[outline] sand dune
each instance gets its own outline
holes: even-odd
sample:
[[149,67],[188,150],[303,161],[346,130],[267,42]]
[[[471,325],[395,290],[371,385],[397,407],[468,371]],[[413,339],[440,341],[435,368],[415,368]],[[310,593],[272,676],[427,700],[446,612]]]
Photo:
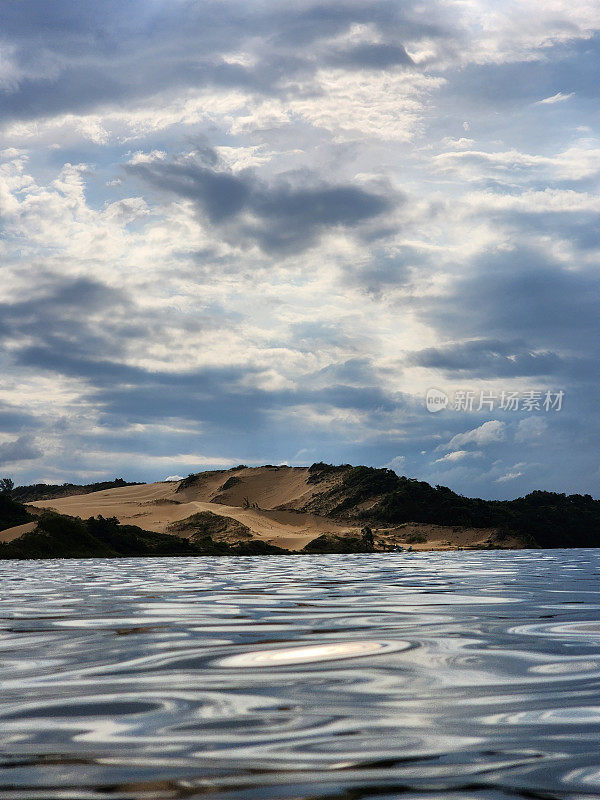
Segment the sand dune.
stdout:
[[[341,534],[355,532],[357,528],[340,524],[324,517],[274,509],[279,505],[312,493],[306,482],[307,468],[287,468],[279,473],[267,467],[236,473],[206,473],[195,485],[178,492],[178,483],[168,482],[124,487],[87,494],[34,502],[29,505],[39,508],[53,509],[60,513],[84,518],[100,515],[117,517],[121,523],[136,525],[144,529],[169,534],[169,525],[201,511],[209,511],[220,516],[232,517],[247,526],[256,537],[280,547],[293,550],[300,549],[312,539],[326,532]],[[236,477],[240,482],[224,492],[220,488],[230,477]],[[244,498],[260,507],[243,508]],[[227,498],[232,504],[223,503]]]
[[303,467],[272,467],[249,468],[227,471],[209,472],[201,474],[193,485],[188,488],[182,488],[176,493],[177,498],[219,503],[234,506],[242,506],[246,498],[251,505],[257,505],[260,509],[271,510],[290,503],[302,505],[315,493],[315,488],[307,484],[310,469]]
[[[85,518],[93,516],[117,517],[121,523],[136,525],[146,530],[192,536],[193,528],[186,532],[170,530],[170,526],[197,513],[206,511],[236,520],[249,528],[253,537],[290,550],[298,550],[323,533],[358,535],[362,527],[355,522],[346,524],[323,516],[299,512],[312,498],[328,490],[327,478],[316,486],[307,482],[310,473],[307,467],[260,467],[206,472],[183,482],[164,482],[115,488],[92,493],[30,503],[37,509],[51,508],[60,513]],[[519,547],[521,543],[512,538],[500,541],[495,530],[409,523],[374,530],[376,541],[390,545],[410,546],[416,550],[438,550],[485,546],[491,542],[504,547]],[[17,538],[16,528],[2,533],[4,537]]]
[[0,531],[0,542],[10,542],[24,534],[33,531],[36,526],[36,522],[29,522]]

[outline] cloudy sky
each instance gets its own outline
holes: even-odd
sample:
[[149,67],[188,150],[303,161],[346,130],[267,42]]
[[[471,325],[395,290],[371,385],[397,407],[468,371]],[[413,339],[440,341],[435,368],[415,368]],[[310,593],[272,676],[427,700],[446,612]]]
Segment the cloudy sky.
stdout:
[[[471,0],[280,2],[161,0],[14,0],[0,4],[0,359],[0,471],[22,482],[94,481],[118,475],[143,481],[233,464],[338,462],[367,463],[485,497],[514,497],[535,488],[600,494],[598,393],[600,212],[599,179],[600,7],[596,0],[520,0],[500,3]],[[449,394],[448,408],[430,414],[423,399],[431,386]],[[564,392],[561,410],[542,405],[546,392]],[[500,408],[501,393],[518,392],[520,408]],[[470,392],[472,407],[455,409],[455,392]],[[540,407],[522,408],[525,396],[541,399]]]

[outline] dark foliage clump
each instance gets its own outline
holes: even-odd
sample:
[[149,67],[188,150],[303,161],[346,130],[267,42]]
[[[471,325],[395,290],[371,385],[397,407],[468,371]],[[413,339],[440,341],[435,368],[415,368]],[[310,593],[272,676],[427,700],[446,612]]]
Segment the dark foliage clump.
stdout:
[[600,547],[600,500],[595,500],[589,495],[568,495],[537,490],[524,497],[505,503],[511,516],[511,527],[518,532],[527,535],[541,547],[557,548],[568,547]]
[[31,516],[22,504],[14,500],[9,492],[3,491],[0,494],[0,530],[4,530],[8,528],[23,524],[31,520]]
[[219,491],[225,491],[241,483],[241,479],[237,477],[232,476],[226,480],[220,488]]
[[14,488],[14,481],[9,477],[5,477],[0,479],[0,493],[5,494],[12,495]]
[[252,534],[246,525],[230,517],[218,515],[208,511],[202,511],[185,518],[171,523],[169,530],[176,534],[188,536],[195,541],[205,537],[220,537],[224,535],[236,536],[240,538],[251,538]]
[[301,552],[314,554],[357,553],[371,553],[374,549],[372,538],[371,539],[363,533],[361,536],[342,536],[335,534],[324,534],[312,540],[303,548]]
[[241,542],[230,545],[228,555],[279,555],[290,554],[292,552],[260,540],[251,540],[253,541]]
[[0,558],[30,559],[108,557],[127,556],[190,555],[197,554],[195,549],[186,539],[142,530],[136,526],[120,525],[116,518],[105,518],[101,516],[84,520],[47,511],[39,519],[35,530],[8,543],[0,544]]
[[332,496],[339,495],[339,500],[332,513],[336,515],[342,515],[364,502],[395,490],[398,483],[398,476],[390,469],[379,469],[363,466],[349,468],[343,478],[341,485],[332,490]]
[[116,518],[93,517],[86,520],[67,516],[48,511],[41,516],[35,530],[7,543],[0,543],[0,559],[96,558],[167,556],[179,556],[284,554],[289,551],[258,541],[244,542],[231,545],[224,542],[215,542],[210,535],[195,537],[192,541],[178,536],[152,532],[130,525],[121,525]]
[[[514,533],[531,546],[543,548],[572,547],[600,547],[600,502],[589,495],[569,495],[540,491],[535,491],[524,497],[509,501],[491,501],[464,497],[443,486],[433,487],[428,483],[400,477],[395,489],[382,495],[374,506],[357,516],[382,524],[399,524],[405,522],[418,522],[445,525],[500,529],[504,534]],[[378,493],[374,487],[373,495]]]
[[322,482],[328,475],[337,474],[353,468],[349,465],[334,465],[321,462],[315,462],[309,468],[309,475],[307,479],[307,484],[316,484]]
[[202,473],[191,473],[180,482],[176,490],[176,492],[182,491],[196,484],[202,475]]

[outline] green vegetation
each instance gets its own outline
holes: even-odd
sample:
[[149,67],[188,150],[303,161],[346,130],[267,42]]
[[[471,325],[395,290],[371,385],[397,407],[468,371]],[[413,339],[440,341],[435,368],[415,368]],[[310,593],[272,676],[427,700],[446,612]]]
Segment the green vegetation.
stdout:
[[[406,522],[418,522],[445,525],[500,529],[517,535],[534,547],[546,548],[569,547],[600,547],[600,502],[589,495],[570,495],[536,490],[524,497],[509,501],[490,501],[464,497],[443,486],[434,487],[425,482],[398,476],[391,470],[366,467],[348,467],[340,484],[324,494],[320,500],[327,506],[329,516],[361,520],[370,524],[394,525]],[[360,508],[366,502],[369,508]],[[323,465],[312,465],[322,469]]]
[[367,553],[374,552],[374,538],[373,533],[370,527],[366,526],[361,531],[361,536],[351,535],[341,535],[330,533],[326,533],[312,540],[305,546],[301,552],[306,553]]
[[[338,476],[333,486],[316,494],[303,509],[362,525],[361,536],[339,536],[324,533],[304,547],[304,553],[369,552],[373,550],[373,526],[394,526],[410,522],[492,529],[499,531],[496,541],[500,542],[509,535],[515,536],[528,546],[541,548],[600,547],[600,502],[589,495],[574,495],[537,491],[511,501],[490,501],[464,497],[445,487],[398,476],[392,470],[317,463],[310,466],[308,481],[316,485],[329,476]],[[202,511],[172,525],[171,531],[191,537],[149,532],[135,526],[120,524],[116,518],[97,517],[86,520],[45,512],[38,520],[35,530],[7,543],[0,543],[0,558],[50,558],[83,557],[280,554],[288,551],[252,539],[248,527],[233,519]],[[129,485],[122,479],[97,484],[52,486],[43,484],[15,488],[10,478],[0,479],[0,531],[37,519],[18,500],[43,495],[52,497]],[[179,487],[195,483],[200,475],[190,475]],[[230,477],[223,485],[229,488],[238,478]],[[406,542],[424,541],[421,537]]]
[[227,536],[243,539],[252,538],[252,533],[247,526],[230,517],[218,515],[208,511],[196,513],[184,519],[171,523],[168,531],[185,535],[190,535],[194,540],[207,537],[216,538]]
[[21,503],[16,502],[7,491],[0,491],[0,530],[4,530],[31,521],[32,517]]
[[149,556],[251,555],[266,554],[282,554],[286,551],[259,541],[244,542],[232,545],[222,542],[216,542],[209,536],[197,537],[193,541],[173,535],[150,532],[132,525],[121,525],[116,518],[105,518],[101,516],[84,520],[46,511],[39,519],[36,529],[8,543],[0,543],[0,559],[94,558]]
[[241,479],[237,477],[233,476],[226,480],[220,488],[219,491],[225,491],[241,483]]
[[404,541],[408,544],[421,544],[427,542],[427,536],[423,534],[414,533],[408,535]]
[[351,469],[351,465],[339,465],[339,466],[327,464],[323,462],[319,462],[312,464],[309,468],[309,476],[307,480],[307,484],[317,484],[324,480],[327,476]]
[[0,480],[0,493],[11,495],[14,489],[14,481],[9,477],[5,477]]
[[68,558],[169,555],[195,555],[195,551],[188,541],[178,537],[144,531],[136,526],[120,525],[117,519],[100,517],[83,520],[46,511],[39,519],[36,529],[8,543],[0,544],[0,558],[28,559],[33,558]]
[[326,533],[312,540],[303,548],[301,552],[311,554],[354,553],[366,553],[373,552],[373,545],[365,540],[363,536],[343,536]]
[[[191,473],[180,482],[176,490],[176,492],[182,491],[196,484],[203,473]],[[204,473],[205,475],[208,473]]]

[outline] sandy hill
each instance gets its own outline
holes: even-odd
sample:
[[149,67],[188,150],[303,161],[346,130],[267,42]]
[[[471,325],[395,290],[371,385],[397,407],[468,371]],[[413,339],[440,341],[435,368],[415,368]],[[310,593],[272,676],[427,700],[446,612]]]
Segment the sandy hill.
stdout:
[[[62,514],[84,518],[93,516],[116,517],[121,523],[135,525],[146,530],[188,537],[204,531],[225,541],[236,541],[248,536],[291,550],[299,550],[319,536],[330,534],[339,536],[359,535],[365,524],[364,512],[376,506],[387,490],[385,470],[368,472],[369,490],[365,491],[354,468],[314,465],[310,467],[267,466],[203,472],[181,481],[127,486],[79,495],[32,502],[29,506],[38,509],[53,509]],[[394,525],[378,524],[373,526],[376,544],[381,549],[394,545],[410,546],[414,549],[455,549],[459,547],[480,547],[492,544],[505,547],[521,546],[514,537],[504,537],[494,528],[451,526],[409,521]],[[0,540],[15,536],[8,530],[0,533]],[[352,488],[347,487],[351,476]]]

